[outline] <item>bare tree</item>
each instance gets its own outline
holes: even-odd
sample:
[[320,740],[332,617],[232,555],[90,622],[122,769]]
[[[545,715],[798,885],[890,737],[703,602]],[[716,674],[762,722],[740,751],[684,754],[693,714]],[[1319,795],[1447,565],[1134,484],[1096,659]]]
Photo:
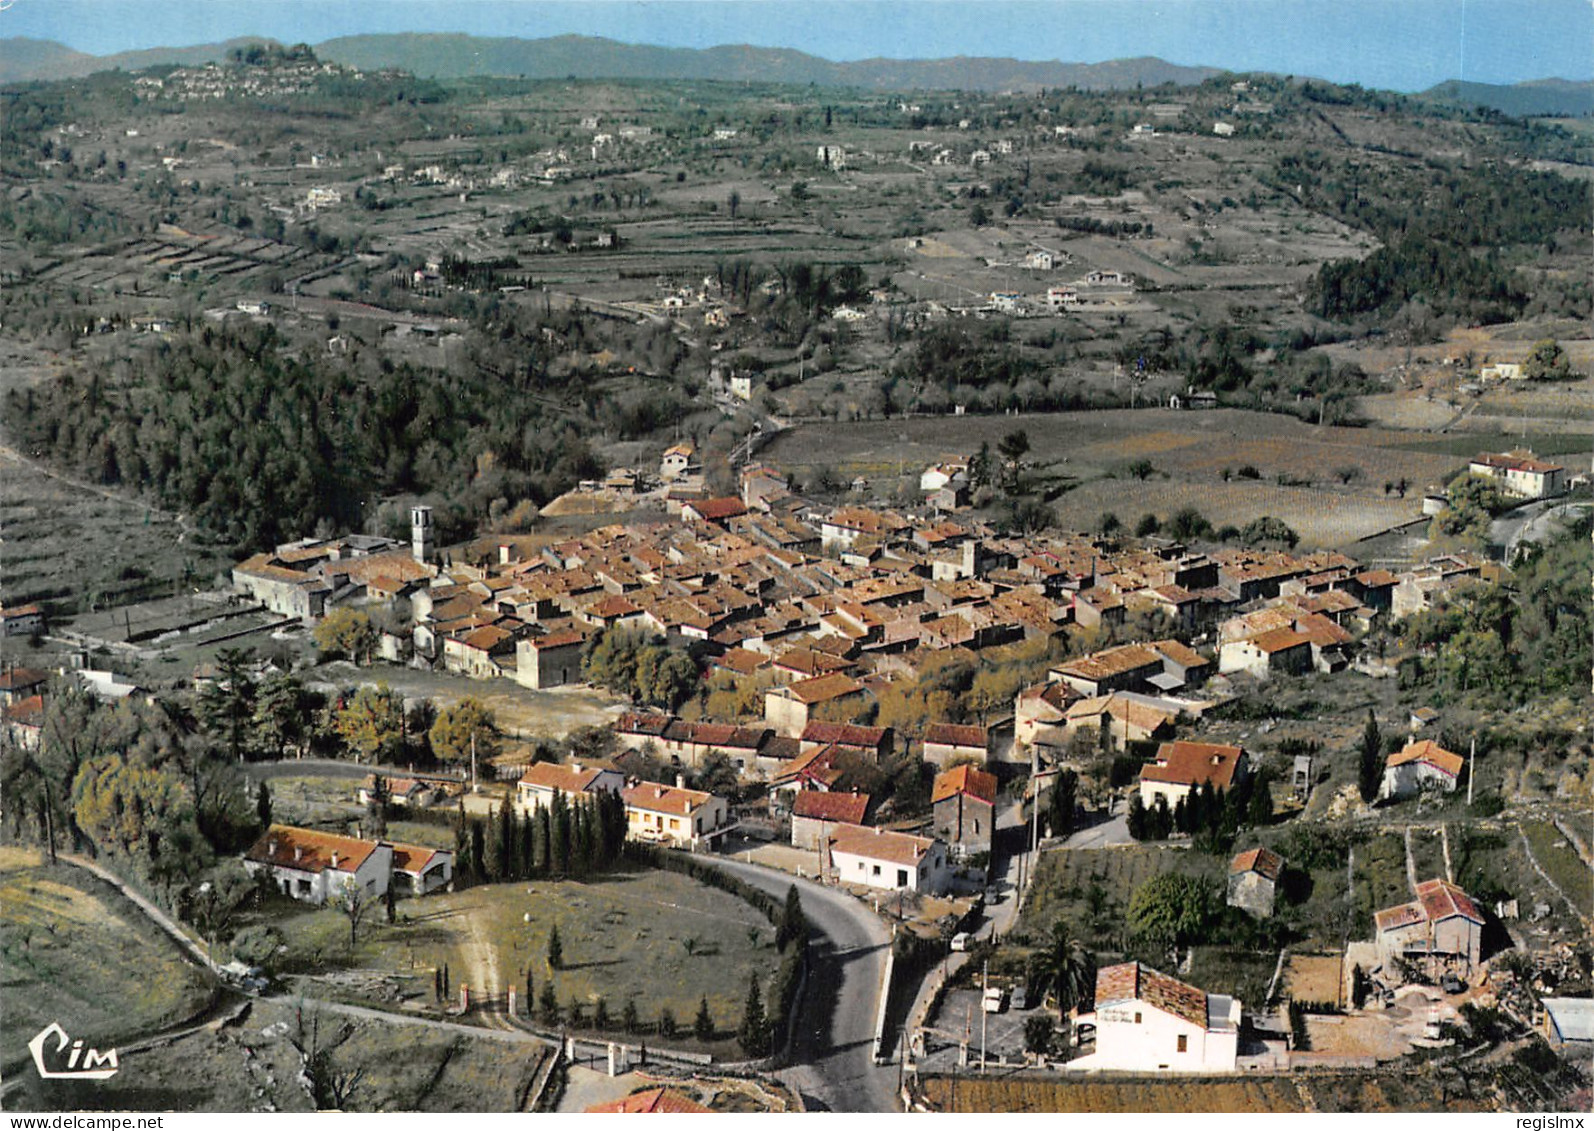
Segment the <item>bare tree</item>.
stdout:
[[343,890],[330,898],[329,904],[341,912],[348,919],[350,926],[350,939],[349,946],[352,954],[357,940],[357,930],[374,904],[364,889],[351,881]]
[[303,1060],[305,1082],[317,1110],[346,1110],[365,1077],[365,1068],[346,1071],[338,1068],[333,1053],[350,1039],[355,1032],[353,1023],[345,1022],[329,1034],[322,1034],[320,1013],[313,1009],[306,1013],[302,1001],[296,1011],[296,1025],[288,1039]]

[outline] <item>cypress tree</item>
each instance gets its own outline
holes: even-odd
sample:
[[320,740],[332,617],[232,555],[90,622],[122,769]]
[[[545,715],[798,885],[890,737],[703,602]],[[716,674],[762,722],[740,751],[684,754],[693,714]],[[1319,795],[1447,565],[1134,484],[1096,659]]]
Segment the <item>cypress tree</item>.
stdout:
[[268,784],[265,780],[260,780],[256,796],[256,806],[257,816],[263,829],[268,828],[272,822],[272,801]]
[[769,1048],[769,1028],[760,994],[756,972],[750,976],[749,990],[742,1021],[737,1034],[738,1043],[748,1056],[759,1057],[767,1055]]
[[547,946],[547,960],[550,970],[561,970],[563,959],[562,942],[557,924],[554,924],[549,935]]
[[559,1026],[561,1019],[561,1012],[555,988],[551,980],[544,983],[539,998],[539,1017],[542,1023],[547,1026]]
[[1373,711],[1369,709],[1367,721],[1362,735],[1358,771],[1358,788],[1363,802],[1371,803],[1378,795],[1382,773],[1382,743],[1380,731]]
[[551,804],[550,825],[550,837],[551,847],[550,870],[553,875],[562,876],[569,873],[572,835],[570,807],[562,791],[555,790]]

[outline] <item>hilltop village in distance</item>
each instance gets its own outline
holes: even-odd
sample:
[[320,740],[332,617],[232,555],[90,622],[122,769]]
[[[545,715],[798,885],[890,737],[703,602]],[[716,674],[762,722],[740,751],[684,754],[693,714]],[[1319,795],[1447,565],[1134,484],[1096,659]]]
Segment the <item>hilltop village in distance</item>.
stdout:
[[[1102,89],[903,90],[702,80],[429,79],[380,61],[255,41],[197,61],[1,87],[0,618],[0,941],[5,961],[0,1100],[7,1110],[744,1112],[1588,1111],[1594,1031],[1590,584],[1593,568],[1590,123],[1273,75],[1168,69]],[[31,1042],[54,1026],[119,1061],[109,1079],[53,1075]]]

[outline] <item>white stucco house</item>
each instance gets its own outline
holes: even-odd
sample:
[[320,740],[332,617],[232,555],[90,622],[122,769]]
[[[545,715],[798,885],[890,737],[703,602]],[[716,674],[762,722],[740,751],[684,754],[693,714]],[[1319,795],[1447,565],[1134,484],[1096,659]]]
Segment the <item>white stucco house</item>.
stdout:
[[367,899],[377,899],[386,893],[391,878],[393,847],[389,844],[285,825],[272,825],[244,856],[243,865],[251,875],[266,874],[283,893],[301,901],[320,904],[356,889]]
[[603,792],[620,793],[625,785],[624,775],[609,767],[584,766],[579,763],[563,764],[544,762],[530,766],[516,784],[516,807],[527,816],[552,805],[554,794],[561,793],[572,800],[579,795]]
[[938,840],[871,827],[844,825],[835,828],[830,837],[830,871],[840,882],[891,891],[903,890],[935,895],[945,891],[950,881],[945,844]]
[[1135,961],[1098,970],[1094,1011],[1080,1016],[1077,1023],[1096,1025],[1095,1051],[1067,1063],[1069,1071],[1096,1071],[1219,1073],[1235,1071],[1242,1006],[1237,998],[1208,993]]
[[621,794],[627,814],[627,835],[632,839],[695,849],[701,845],[710,845],[731,828],[728,802],[723,798],[701,791],[642,782],[624,789]]
[[1464,764],[1463,756],[1447,750],[1429,739],[1407,744],[1402,750],[1387,756],[1379,793],[1381,798],[1393,800],[1414,796],[1426,790],[1451,793],[1456,790]]

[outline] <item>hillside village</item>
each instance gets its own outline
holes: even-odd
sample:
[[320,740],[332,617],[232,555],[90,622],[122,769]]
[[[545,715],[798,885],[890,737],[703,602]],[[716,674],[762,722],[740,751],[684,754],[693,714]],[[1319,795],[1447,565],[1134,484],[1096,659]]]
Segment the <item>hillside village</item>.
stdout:
[[[19,1004],[1,1024],[0,1101],[10,1109],[614,1111],[1585,1110],[1594,1079],[1594,835],[1590,831],[1590,463],[1576,419],[1594,400],[1582,251],[1582,132],[1319,83],[1226,74],[1148,90],[877,93],[699,82],[436,81],[265,45],[220,60],[18,88],[0,227],[5,293],[4,603],[0,605],[0,943]],[[13,1058],[49,1013],[134,1067],[97,1098]],[[1394,224],[1409,178],[1468,222]],[[1441,167],[1408,151],[1453,144],[1487,157]],[[131,993],[158,957],[163,993]]]

